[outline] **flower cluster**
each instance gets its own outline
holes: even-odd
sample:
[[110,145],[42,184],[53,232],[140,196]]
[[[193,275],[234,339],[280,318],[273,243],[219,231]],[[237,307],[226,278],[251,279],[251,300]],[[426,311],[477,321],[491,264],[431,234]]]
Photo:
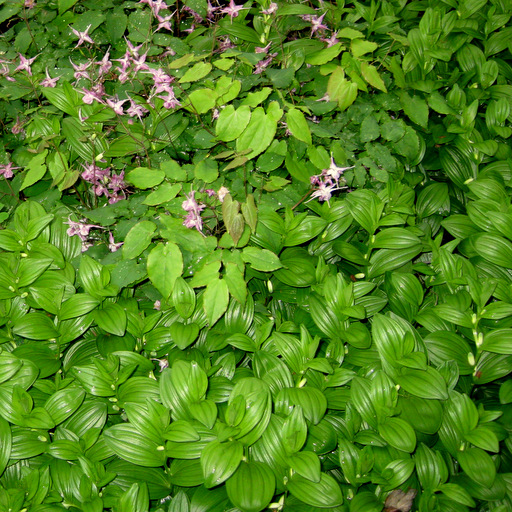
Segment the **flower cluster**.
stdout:
[[310,180],[313,187],[317,189],[313,191],[309,200],[316,198],[320,201],[329,201],[332,196],[332,192],[346,188],[344,185],[345,181],[342,175],[345,171],[354,167],[355,166],[345,167],[341,167],[337,166],[331,154],[331,159],[330,166],[326,169],[322,170],[322,174],[311,176]]
[[109,204],[113,204],[123,199],[126,199],[126,195],[125,190],[128,186],[124,181],[124,171],[122,171],[118,174],[114,174],[109,167],[103,169],[93,164],[83,164],[84,171],[81,174],[82,179],[93,185],[92,190],[96,196],[107,196]]
[[[70,225],[66,232],[68,236],[78,236],[82,242],[82,253],[94,245],[94,241],[89,238],[91,229],[95,228],[104,229],[102,226],[84,223],[85,221],[80,222],[72,221],[70,217],[68,217],[68,221],[64,223]],[[109,231],[109,238],[108,247],[111,252],[117,251],[123,244],[123,242],[116,243],[114,239],[113,234]]]
[[189,213],[182,224],[188,228],[195,228],[201,232],[203,227],[201,218],[200,213],[205,207],[205,205],[197,203],[195,199],[195,191],[193,190],[188,194],[186,194],[187,199],[182,203],[182,208]]

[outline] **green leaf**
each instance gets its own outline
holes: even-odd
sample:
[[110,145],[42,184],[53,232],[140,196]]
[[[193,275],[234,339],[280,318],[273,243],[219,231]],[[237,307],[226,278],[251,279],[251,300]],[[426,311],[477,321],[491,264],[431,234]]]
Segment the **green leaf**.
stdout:
[[109,448],[118,456],[123,459],[134,464],[147,467],[159,467],[165,464],[166,458],[164,448],[140,433],[132,425],[124,423],[115,425],[105,430],[104,435],[105,442]]
[[469,448],[465,450],[458,452],[457,457],[463,471],[473,480],[479,484],[486,487],[491,487],[493,484],[496,477],[496,468],[492,459],[486,452],[479,448]]
[[43,152],[38,154],[32,158],[26,168],[28,172],[25,174],[22,186],[19,188],[22,190],[36,183],[43,178],[47,170],[47,167],[45,161],[49,150],[44,150]]
[[187,99],[183,102],[183,106],[192,112],[199,114],[203,114],[207,112],[215,107],[217,97],[215,92],[210,89],[205,88],[203,89],[197,89],[193,91],[189,94]]
[[102,309],[96,309],[94,312],[94,318],[98,326],[106,332],[119,336],[124,336],[126,330],[127,320],[127,316],[123,307],[116,303],[106,303]]
[[126,176],[125,180],[130,183],[137,188],[142,189],[152,188],[160,184],[164,180],[165,176],[165,172],[161,170],[157,169],[152,169],[145,167],[137,167],[129,172]]
[[418,397],[422,398],[444,400],[448,398],[446,383],[438,371],[428,366],[426,370],[422,370],[408,369],[403,371],[401,375],[396,378],[397,383],[406,391]]
[[157,228],[156,224],[150,221],[141,221],[133,226],[127,234],[122,249],[123,259],[127,260],[132,259],[140,255],[149,245]]
[[286,120],[287,126],[292,135],[299,140],[304,142],[309,145],[312,144],[311,132],[303,113],[298,109],[294,108],[290,108],[286,115]]
[[52,394],[45,403],[44,407],[49,413],[56,425],[60,424],[75,412],[82,405],[85,395],[85,390],[78,388],[64,388]]
[[487,233],[477,234],[474,240],[474,249],[478,254],[488,261],[497,265],[507,268],[512,268],[512,243],[504,238],[498,235]]
[[372,52],[378,48],[378,43],[362,40],[358,37],[359,38],[353,38],[351,42],[351,47],[352,55],[357,58],[368,53]]
[[274,474],[270,467],[261,462],[252,461],[254,462],[241,462],[237,470],[226,482],[226,488],[228,496],[232,504],[244,512],[260,512],[268,506],[275,492],[276,483]]
[[11,452],[12,439],[11,428],[8,422],[2,417],[0,417],[0,473],[1,475],[4,471],[10,458]]
[[411,425],[402,419],[394,417],[389,417],[384,422],[379,424],[379,433],[386,441],[390,445],[398,449],[412,454],[416,446],[416,435]]
[[57,338],[60,335],[51,319],[46,315],[40,312],[33,312],[25,315],[16,321],[12,327],[12,332],[16,335],[25,338],[35,340],[48,340]]
[[429,111],[427,103],[424,99],[416,95],[410,96],[405,91],[401,91],[399,95],[402,108],[407,116],[415,123],[424,128],[427,128],[428,122]]
[[236,111],[233,105],[227,105],[220,113],[215,126],[216,134],[219,140],[227,142],[237,139],[242,133],[248,125],[251,118],[251,111],[249,105],[241,105]]
[[292,495],[301,501],[313,507],[328,508],[340,506],[343,502],[343,497],[340,486],[332,476],[322,473],[320,482],[314,482],[305,478],[299,474],[295,474],[287,483],[287,487]]
[[208,322],[210,326],[214,325],[221,316],[223,315],[227,308],[229,300],[229,293],[228,286],[225,280],[221,279],[217,279],[210,281],[207,286],[203,298],[203,306]]
[[388,92],[385,85],[375,66],[369,64],[365,62],[361,62],[361,73],[363,77],[369,84],[375,88],[380,90],[385,93]]
[[176,183],[172,184],[165,182],[164,181],[157,189],[150,193],[144,201],[143,204],[149,205],[151,206],[160,205],[169,201],[175,198],[182,188],[181,184]]
[[212,68],[212,64],[205,62],[198,62],[186,71],[184,75],[180,78],[179,83],[195,82],[203,78],[208,75]]
[[151,252],[148,257],[147,267],[148,269],[148,277],[153,284],[160,292],[164,298],[168,298],[173,290],[174,284],[177,278],[180,277],[183,271],[183,258],[180,250],[178,246],[171,242],[164,243],[159,243]]
[[249,150],[251,151],[245,155],[249,160],[263,152],[271,143],[277,130],[277,121],[270,115],[266,115],[262,107],[257,107],[252,113],[251,119],[242,134],[237,138],[236,147],[238,153],[244,152]]
[[256,247],[245,247],[242,252],[242,258],[244,262],[248,263],[256,270],[267,272],[279,269],[283,266],[276,254],[266,249],[260,249]]
[[321,480],[321,466],[319,457],[314,452],[308,451],[303,451],[290,455],[287,459],[288,463],[293,471],[307,479],[318,484]]
[[201,465],[205,478],[204,485],[209,488],[219,485],[228,479],[237,469],[243,457],[243,445],[237,441],[229,441],[222,443],[216,440],[209,443],[203,450],[201,457]]

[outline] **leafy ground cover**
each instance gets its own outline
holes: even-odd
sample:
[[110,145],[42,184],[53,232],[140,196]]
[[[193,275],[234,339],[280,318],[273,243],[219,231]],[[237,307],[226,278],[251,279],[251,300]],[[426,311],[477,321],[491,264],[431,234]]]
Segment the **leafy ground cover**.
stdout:
[[0,510],[42,512],[65,510],[100,512],[332,511],[506,512],[512,510],[512,220],[511,197],[512,164],[511,5],[506,0],[339,2],[259,2],[213,4],[204,1],[0,0],[0,250]]

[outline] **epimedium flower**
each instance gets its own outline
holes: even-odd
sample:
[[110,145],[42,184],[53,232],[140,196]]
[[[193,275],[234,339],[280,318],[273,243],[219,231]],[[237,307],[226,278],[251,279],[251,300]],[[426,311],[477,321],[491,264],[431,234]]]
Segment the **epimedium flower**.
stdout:
[[37,57],[37,56],[28,59],[23,56],[22,54],[18,54],[20,59],[20,64],[16,67],[14,71],[21,71],[23,70],[27,72],[29,76],[32,76],[32,73],[31,66]]
[[72,31],[79,39],[74,49],[78,48],[80,46],[85,42],[89,43],[94,44],[94,42],[90,36],[89,37],[88,32],[92,25],[90,23],[85,30],[86,31],[79,31],[74,28],[70,26],[70,27]]
[[331,179],[338,184],[341,176],[346,170],[354,168],[354,166],[342,167],[337,166],[332,155],[331,156],[330,166],[322,171],[322,175],[329,179]]
[[52,88],[56,87],[56,85],[60,77],[51,78],[48,72],[48,71],[47,67],[45,73],[46,74],[46,78],[45,78],[38,84],[44,87],[48,87]]
[[19,169],[21,167],[14,167],[12,163],[13,162],[10,162],[6,164],[0,164],[0,176],[2,176],[6,179],[8,179],[12,178],[14,174],[13,172],[15,169]]
[[124,111],[122,106],[128,99],[121,100],[114,98],[115,99],[109,98],[105,101],[107,105],[112,108],[117,115],[124,115]]
[[202,230],[202,219],[200,213],[205,207],[205,205],[199,204],[195,199],[195,192],[193,189],[190,193],[186,194],[185,193],[186,199],[182,204],[182,207],[188,214],[183,223],[184,226],[188,228],[195,228],[201,232]]
[[108,73],[112,67],[112,63],[109,59],[110,55],[110,50],[108,50],[100,61],[94,63],[99,66],[98,67],[98,72],[99,76],[102,76]]
[[262,14],[266,15],[270,15],[275,13],[276,11],[277,13],[278,5],[278,4],[274,2],[271,2],[268,8],[261,11]]
[[241,5],[235,5],[234,0],[230,0],[228,7],[223,8],[220,12],[223,14],[226,14],[230,16],[232,22],[233,18],[238,17],[240,9],[241,10],[245,8]]
[[66,232],[69,237],[76,235],[83,241],[86,241],[90,231],[92,228],[96,228],[103,229],[103,227],[98,225],[87,224],[83,222],[78,222],[72,221],[70,217],[68,217],[68,222],[63,222],[70,226]]
[[88,70],[92,64],[92,62],[90,61],[76,65],[71,60],[71,58],[69,58],[71,64],[74,70],[75,70],[74,77],[77,80],[82,77],[91,80]]
[[112,232],[109,232],[109,240],[108,247],[110,252],[115,252],[122,246],[124,242],[115,242]]

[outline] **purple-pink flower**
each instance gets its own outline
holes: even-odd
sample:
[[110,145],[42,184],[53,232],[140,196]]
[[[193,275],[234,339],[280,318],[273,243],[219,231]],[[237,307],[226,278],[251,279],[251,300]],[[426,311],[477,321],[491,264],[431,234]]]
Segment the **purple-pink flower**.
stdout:
[[85,30],[84,32],[79,31],[72,27],[70,27],[72,31],[79,39],[75,47],[74,46],[75,49],[82,45],[85,41],[89,43],[94,44],[94,42],[88,34],[89,29],[91,28],[91,24],[89,24]]
[[46,78],[41,81],[39,85],[43,86],[44,87],[48,87],[52,88],[56,87],[57,81],[61,78],[59,77],[51,78],[48,72],[48,70],[46,67]]
[[19,169],[19,167],[13,167],[13,166],[12,162],[10,162],[6,164],[0,164],[0,176],[2,176],[6,179],[8,179],[12,178],[14,174],[12,170]]
[[15,69],[15,71],[20,71],[22,70],[26,71],[31,77],[32,73],[31,66],[34,61],[37,57],[38,56],[28,59],[23,56],[24,55],[18,54],[20,59],[20,63]]
[[239,13],[239,11],[245,8],[241,5],[235,5],[234,0],[230,0],[228,7],[223,8],[220,12],[223,14],[226,14],[230,16],[232,22],[233,18],[238,17]]

